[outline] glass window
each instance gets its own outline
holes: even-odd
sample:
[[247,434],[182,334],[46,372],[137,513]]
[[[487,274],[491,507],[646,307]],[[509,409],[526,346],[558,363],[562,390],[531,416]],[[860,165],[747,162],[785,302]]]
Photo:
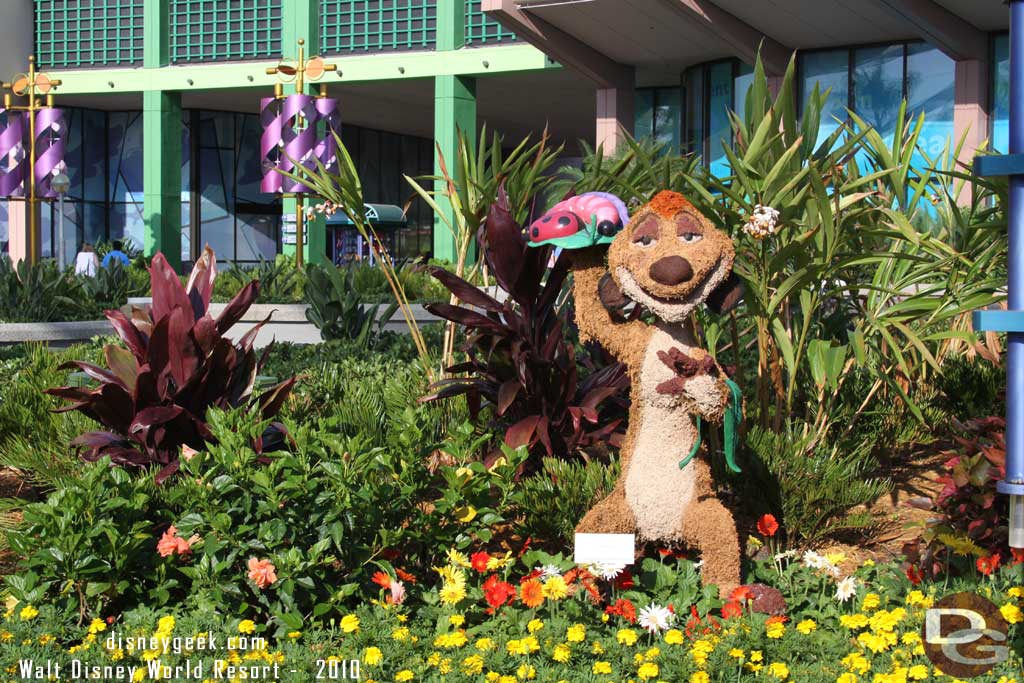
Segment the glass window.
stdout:
[[[930,160],[937,160],[954,134],[954,98],[955,62],[939,50],[925,44],[911,44],[907,50],[907,86],[908,116],[915,116],[923,112],[925,118],[918,144]],[[913,165],[923,167],[929,162],[919,153]]]
[[821,113],[818,137],[815,145],[821,143],[839,127],[841,121],[846,121],[849,102],[849,50],[813,52],[800,55],[799,59],[800,79],[800,110],[802,111],[816,85],[820,93],[830,92]]
[[730,174],[729,167],[723,147],[731,144],[731,126],[728,113],[733,104],[733,62],[722,62],[711,66],[709,73],[708,102],[708,143],[707,156],[709,169],[714,175],[723,176]]
[[654,89],[653,124],[653,136],[657,142],[663,145],[667,153],[678,154],[680,149],[681,125],[681,93],[679,87],[668,87]]
[[244,261],[273,260],[277,252],[277,236],[280,217],[275,215],[256,215],[240,213],[236,215],[238,230],[236,259]]
[[904,45],[893,45],[891,46],[859,49],[854,52],[854,67],[853,71],[854,89],[854,110],[868,125],[872,125],[881,135],[884,140],[891,141],[895,128],[895,122],[904,94],[903,64],[904,58]]
[[741,118],[745,118],[745,107],[749,89],[753,82],[753,67],[745,63],[740,62],[738,73],[734,81],[734,92],[733,111],[738,114]]
[[649,88],[638,88],[636,91],[634,136],[638,139],[653,137],[654,131],[653,121],[654,93],[653,89]]
[[991,147],[998,152],[1009,153],[1009,73],[1010,69],[1009,56],[1009,36],[1004,34],[994,37],[993,73],[992,94],[993,92]]
[[686,109],[686,143],[688,152],[703,156],[704,136],[704,69],[699,67],[687,70],[685,85]]

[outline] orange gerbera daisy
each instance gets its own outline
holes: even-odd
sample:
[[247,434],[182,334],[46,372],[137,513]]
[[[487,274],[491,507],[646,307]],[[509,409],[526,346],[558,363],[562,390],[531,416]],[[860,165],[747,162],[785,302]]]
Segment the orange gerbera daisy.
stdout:
[[542,584],[536,579],[530,579],[521,584],[520,590],[520,595],[522,603],[529,608],[535,608],[540,606],[544,600],[542,588]]
[[776,518],[770,514],[764,514],[757,522],[756,526],[759,533],[763,536],[769,537],[774,536],[779,527]]

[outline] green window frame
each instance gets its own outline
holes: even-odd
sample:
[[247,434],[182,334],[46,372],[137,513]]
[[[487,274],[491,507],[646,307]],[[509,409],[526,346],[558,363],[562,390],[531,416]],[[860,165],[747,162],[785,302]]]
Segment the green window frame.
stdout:
[[175,63],[186,63],[241,60],[280,57],[282,53],[283,0],[170,0],[170,62]]
[[36,53],[39,65],[44,68],[69,68],[141,64],[143,59],[143,26],[144,0],[35,0],[35,31]]
[[482,11],[482,0],[467,0],[466,5],[465,38],[466,45],[473,46],[516,41],[517,37],[515,33],[508,30],[498,22],[490,18]]
[[435,48],[437,28],[437,9],[435,0],[322,0],[320,4],[321,52],[327,54],[390,52],[396,51],[431,50]]

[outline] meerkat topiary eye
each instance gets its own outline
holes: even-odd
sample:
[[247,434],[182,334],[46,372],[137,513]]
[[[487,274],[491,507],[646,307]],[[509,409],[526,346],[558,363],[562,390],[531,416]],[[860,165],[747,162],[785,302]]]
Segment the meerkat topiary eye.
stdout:
[[677,236],[685,243],[690,244],[698,242],[703,238],[703,228],[700,222],[696,217],[689,213],[681,213],[676,218]]
[[647,216],[633,231],[632,240],[634,245],[646,247],[653,245],[657,242],[659,234],[659,228],[657,218],[653,216]]

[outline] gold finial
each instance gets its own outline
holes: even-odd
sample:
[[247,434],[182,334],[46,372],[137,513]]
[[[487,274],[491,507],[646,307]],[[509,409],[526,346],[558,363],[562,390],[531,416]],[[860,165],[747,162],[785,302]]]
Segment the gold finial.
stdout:
[[299,38],[297,42],[299,46],[300,45],[304,45],[305,43],[304,39],[303,38]]

